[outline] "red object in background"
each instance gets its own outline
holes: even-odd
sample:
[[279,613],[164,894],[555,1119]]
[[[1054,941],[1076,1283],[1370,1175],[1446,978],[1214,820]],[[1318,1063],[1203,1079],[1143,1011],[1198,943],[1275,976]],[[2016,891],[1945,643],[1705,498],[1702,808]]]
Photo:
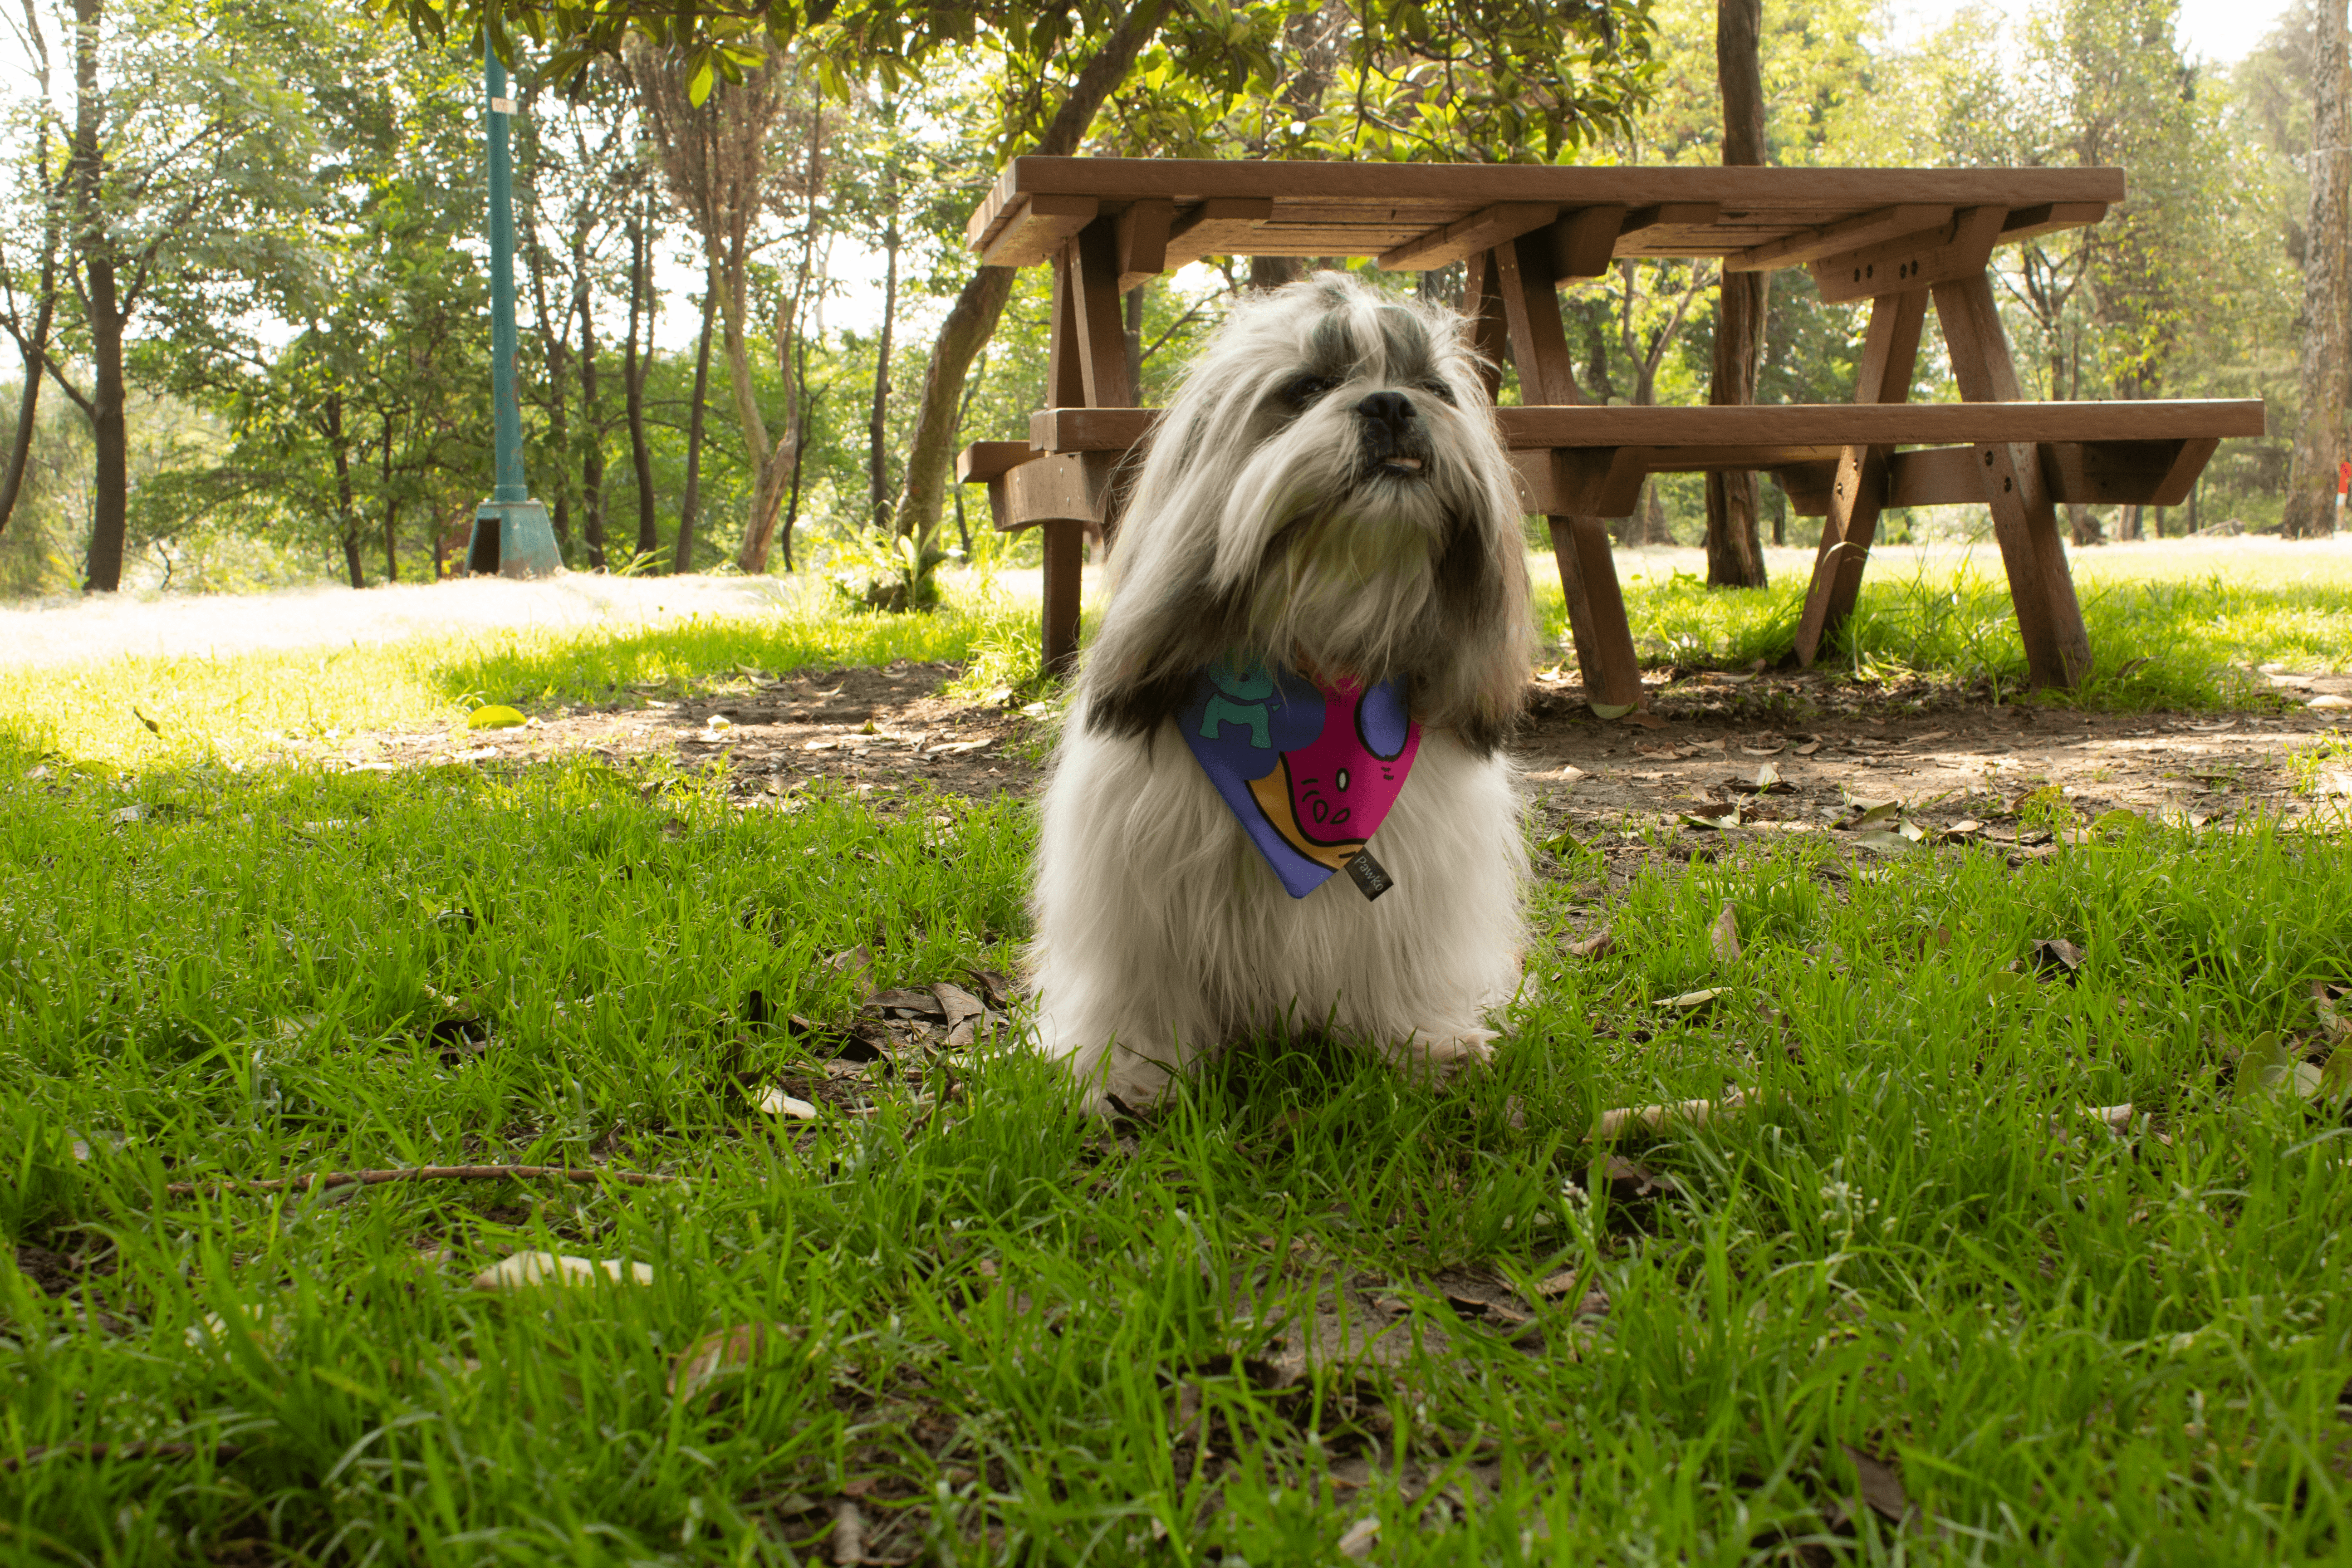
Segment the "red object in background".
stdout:
[[2352,461],[2339,463],[2339,497],[2352,492]]

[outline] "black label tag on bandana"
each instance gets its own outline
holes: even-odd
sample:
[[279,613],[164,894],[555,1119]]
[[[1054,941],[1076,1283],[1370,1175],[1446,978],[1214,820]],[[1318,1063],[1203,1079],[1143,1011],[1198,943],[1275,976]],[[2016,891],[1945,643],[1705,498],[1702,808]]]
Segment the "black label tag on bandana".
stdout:
[[1394,879],[1370,853],[1369,849],[1360,850],[1346,862],[1346,869],[1368,901],[1375,900],[1395,886]]

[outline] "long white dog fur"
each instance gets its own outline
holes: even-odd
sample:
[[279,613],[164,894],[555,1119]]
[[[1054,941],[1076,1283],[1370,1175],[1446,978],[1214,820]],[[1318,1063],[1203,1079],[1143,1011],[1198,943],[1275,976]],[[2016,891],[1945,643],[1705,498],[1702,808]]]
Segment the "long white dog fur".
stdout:
[[[1235,306],[1161,417],[1115,537],[1108,603],[1080,675],[1044,805],[1028,960],[1043,1048],[1066,1060],[1093,1098],[1144,1105],[1205,1051],[1268,1026],[1326,1027],[1405,1061],[1485,1060],[1494,1037],[1484,1016],[1511,997],[1519,977],[1526,858],[1507,741],[1529,673],[1533,637],[1515,479],[1459,319],[1329,272]],[[1343,874],[1294,900],[1190,752],[1173,721],[1206,664],[1221,658],[1348,675],[1365,686],[1401,676],[1423,737],[1417,761],[1370,847],[1396,886],[1372,902]]]

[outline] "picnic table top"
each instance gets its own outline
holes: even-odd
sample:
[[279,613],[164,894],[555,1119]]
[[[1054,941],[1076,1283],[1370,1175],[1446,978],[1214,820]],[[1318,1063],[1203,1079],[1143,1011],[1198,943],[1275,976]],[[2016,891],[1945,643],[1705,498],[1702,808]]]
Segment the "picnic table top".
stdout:
[[1053,256],[1076,223],[1151,199],[1174,203],[1178,226],[1214,218],[1218,255],[1379,256],[1386,267],[1437,266],[1477,247],[1485,227],[1527,226],[1529,207],[1552,206],[1562,218],[1588,209],[1626,208],[1616,256],[1721,258],[1736,267],[1790,266],[1885,233],[1923,230],[1969,206],[2010,208],[2004,240],[2096,221],[2126,193],[2120,168],[1859,168],[1561,165],[1147,159],[1025,156],[1010,160],[967,226],[967,242],[994,265],[1029,265]]

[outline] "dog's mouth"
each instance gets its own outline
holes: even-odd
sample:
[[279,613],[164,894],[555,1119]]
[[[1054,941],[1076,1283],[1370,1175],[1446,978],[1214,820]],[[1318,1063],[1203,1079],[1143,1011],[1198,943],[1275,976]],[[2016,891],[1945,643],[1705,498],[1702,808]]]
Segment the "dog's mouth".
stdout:
[[1422,458],[1402,456],[1391,456],[1382,460],[1379,466],[1384,471],[1395,474],[1417,476],[1423,472],[1424,464]]

